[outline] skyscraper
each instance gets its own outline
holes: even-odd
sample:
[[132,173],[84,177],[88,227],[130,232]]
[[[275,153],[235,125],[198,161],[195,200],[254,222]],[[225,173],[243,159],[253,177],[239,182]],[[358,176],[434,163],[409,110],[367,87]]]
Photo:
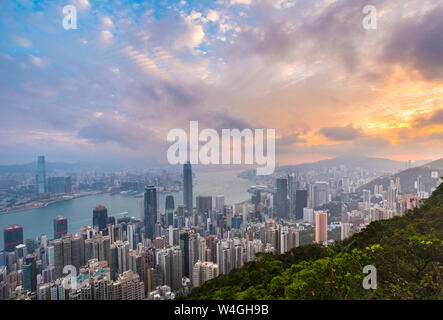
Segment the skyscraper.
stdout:
[[288,188],[287,179],[285,178],[277,178],[276,181],[276,190],[277,188],[276,195],[276,214],[278,218],[286,219],[289,218],[289,212],[288,208],[289,204],[288,197]]
[[157,213],[158,207],[157,190],[155,186],[148,186],[145,188],[144,199],[144,216],[145,238],[153,240],[154,238],[155,230],[155,226],[157,222]]
[[197,214],[200,215],[210,215],[212,210],[212,197],[210,196],[197,196],[196,199]]
[[295,219],[303,219],[303,209],[306,208],[307,208],[307,198],[308,200],[307,190],[297,190],[295,194]]
[[53,220],[54,224],[54,239],[58,239],[62,237],[65,234],[67,234],[68,227],[67,226],[67,218],[65,218],[61,216],[58,217]]
[[223,212],[225,204],[225,199],[224,195],[217,195],[216,198],[216,212]]
[[315,231],[316,229],[315,236],[315,242],[318,243],[322,243],[327,240],[327,233],[328,229],[327,214],[322,211],[318,211],[316,214],[316,220]]
[[174,198],[172,195],[168,195],[166,198],[165,208],[166,220],[166,226],[170,226],[173,225],[173,219],[175,206],[174,202]]
[[93,227],[97,226],[99,231],[103,231],[106,230],[108,220],[107,209],[106,207],[100,204],[93,211]]
[[45,161],[45,157],[43,156],[38,156],[37,167],[37,174],[36,178],[37,186],[37,192],[40,194],[44,193],[47,191],[46,182],[46,174]]
[[16,246],[20,244],[23,244],[23,228],[16,224],[15,225],[11,225],[4,229],[4,246],[5,252],[12,252],[14,251]]
[[317,181],[313,186],[312,195],[311,193],[312,200],[312,204],[313,208],[319,207],[329,202],[329,185],[327,182],[321,181]]
[[192,214],[193,206],[193,195],[192,174],[192,168],[190,162],[188,161],[184,166],[183,170],[183,174],[184,184],[183,182],[184,190],[183,197],[185,206],[186,206],[188,212],[188,216]]

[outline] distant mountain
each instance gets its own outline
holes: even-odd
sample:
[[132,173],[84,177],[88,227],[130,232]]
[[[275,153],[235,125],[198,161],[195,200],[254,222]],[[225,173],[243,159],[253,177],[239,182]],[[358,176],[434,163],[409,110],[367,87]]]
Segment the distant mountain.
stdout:
[[[367,184],[364,185],[359,188],[360,191],[364,189],[370,190],[374,190],[374,185],[383,185],[384,188],[387,188],[390,184],[390,180],[395,180],[400,177],[400,183],[403,193],[415,193],[415,182],[419,176],[422,176],[425,190],[429,191],[433,188],[437,186],[439,178],[443,176],[443,158],[418,167],[412,168],[405,170],[393,175],[379,178],[376,179]],[[432,172],[437,172],[437,178],[432,178]]]
[[[340,166],[343,165],[351,169],[359,168],[388,172],[392,173],[404,169],[406,165],[405,162],[396,161],[382,158],[364,157],[357,157],[341,157],[309,163],[306,163],[295,165],[280,166],[275,169],[274,176],[284,174],[288,171],[296,171],[302,173],[314,170],[322,170]],[[239,174],[239,177],[248,179],[249,178],[256,178],[255,170],[248,170]]]
[[[46,170],[49,174],[49,172],[61,170],[62,171],[74,171],[82,169],[92,169],[99,166],[89,163],[70,163],[56,162],[52,163],[50,162],[46,162]],[[32,162],[32,163],[13,165],[0,165],[0,174],[36,174],[37,170],[37,162]]]

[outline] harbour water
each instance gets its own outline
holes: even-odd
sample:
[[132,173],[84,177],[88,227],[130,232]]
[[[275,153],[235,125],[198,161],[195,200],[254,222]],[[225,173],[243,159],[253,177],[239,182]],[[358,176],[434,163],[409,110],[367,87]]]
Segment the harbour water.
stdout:
[[[54,203],[44,207],[21,211],[8,214],[0,215],[0,231],[12,224],[18,224],[23,227],[24,239],[31,238],[35,238],[42,234],[46,234],[50,240],[53,236],[53,219],[61,214],[68,219],[68,231],[72,233],[76,232],[83,226],[92,225],[92,211],[98,204],[102,204],[108,208],[108,215],[115,216],[117,219],[124,216],[130,216],[141,217],[143,209],[143,198],[130,195],[117,194],[113,195],[109,194],[98,194]],[[194,207],[195,205],[195,196],[200,195],[208,196],[225,195],[225,204],[233,204],[246,200],[249,196],[247,192],[250,182],[243,179],[237,178],[238,171],[225,171],[223,172],[204,172],[196,174],[194,182]],[[175,205],[182,204],[184,199],[181,191],[179,192],[167,193],[165,192],[159,193],[159,210],[164,213],[165,201],[166,195],[171,194],[174,196]],[[0,248],[3,248],[4,239],[2,234],[0,238]]]

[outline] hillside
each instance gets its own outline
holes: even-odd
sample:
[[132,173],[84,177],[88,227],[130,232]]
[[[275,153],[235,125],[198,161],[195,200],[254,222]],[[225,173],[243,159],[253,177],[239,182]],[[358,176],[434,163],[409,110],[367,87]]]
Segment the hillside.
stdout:
[[[274,176],[276,176],[287,173],[289,171],[296,171],[300,173],[307,172],[313,170],[320,171],[343,165],[351,169],[360,168],[380,171],[392,173],[405,168],[405,163],[382,158],[362,157],[356,156],[354,157],[341,157],[309,163],[304,163],[296,165],[279,166],[275,169]],[[255,180],[256,176],[255,170],[248,170],[239,174],[239,178],[251,179]]]
[[414,184],[418,177],[418,176],[422,176],[424,185],[426,190],[430,190],[438,185],[439,178],[432,178],[431,174],[435,171],[438,172],[438,177],[443,176],[443,159],[439,159],[441,160],[434,161],[423,166],[411,168],[400,172],[391,176],[377,178],[370,182],[360,187],[359,191],[366,189],[373,191],[374,189],[374,185],[383,185],[385,190],[390,184],[390,180],[395,181],[397,177],[400,178],[400,182],[402,189],[402,193],[415,193],[416,189]]
[[[437,189],[421,208],[407,213],[402,217],[372,223],[363,231],[328,248],[315,245],[309,245],[296,248],[283,255],[261,254],[259,260],[245,264],[243,268],[233,270],[227,275],[222,275],[192,290],[186,299],[443,299],[443,183]],[[377,290],[365,290],[362,286],[363,275],[362,270],[365,265],[374,265],[377,269]]]

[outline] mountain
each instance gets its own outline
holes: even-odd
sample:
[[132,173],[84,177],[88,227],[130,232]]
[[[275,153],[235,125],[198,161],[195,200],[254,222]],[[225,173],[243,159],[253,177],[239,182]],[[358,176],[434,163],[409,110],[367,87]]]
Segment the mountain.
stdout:
[[[341,157],[309,163],[306,163],[295,165],[280,166],[275,169],[274,176],[276,176],[287,173],[289,171],[297,171],[301,173],[307,172],[313,170],[319,171],[320,170],[326,170],[330,168],[342,166],[343,165],[351,169],[360,168],[381,171],[390,173],[404,169],[406,166],[405,162],[396,161],[382,158],[364,157],[354,156],[356,157]],[[256,177],[255,170],[248,170],[239,174],[239,178],[252,179]]]
[[[396,181],[397,178],[400,178],[400,184],[402,189],[402,193],[416,193],[415,182],[419,176],[422,176],[425,190],[430,190],[438,185],[439,178],[443,176],[443,159],[439,159],[422,166],[412,168],[405,170],[393,175],[378,178],[362,186],[358,190],[360,191],[365,189],[373,191],[375,185],[383,185],[385,190],[390,184],[390,180]],[[432,177],[432,172],[437,172],[437,178]]]
[[[32,163],[13,165],[0,165],[0,174],[36,174],[37,170],[37,162],[32,162]],[[94,165],[89,163],[70,163],[56,162],[52,163],[50,162],[46,162],[46,171],[49,172],[60,170],[63,171],[74,171],[82,169],[90,169],[98,167]]]
[[[408,212],[404,216],[386,220],[373,222],[362,231],[345,240],[328,247],[309,245],[296,248],[285,254],[259,254],[258,260],[247,263],[241,268],[232,270],[229,274],[219,276],[192,290],[186,299],[222,299],[226,300],[285,299],[318,299],[322,300],[339,299],[378,299],[382,300],[393,299],[398,300],[421,299],[443,299],[443,183],[421,207]],[[363,267],[369,265],[376,267],[377,288],[368,290],[363,288]]]

